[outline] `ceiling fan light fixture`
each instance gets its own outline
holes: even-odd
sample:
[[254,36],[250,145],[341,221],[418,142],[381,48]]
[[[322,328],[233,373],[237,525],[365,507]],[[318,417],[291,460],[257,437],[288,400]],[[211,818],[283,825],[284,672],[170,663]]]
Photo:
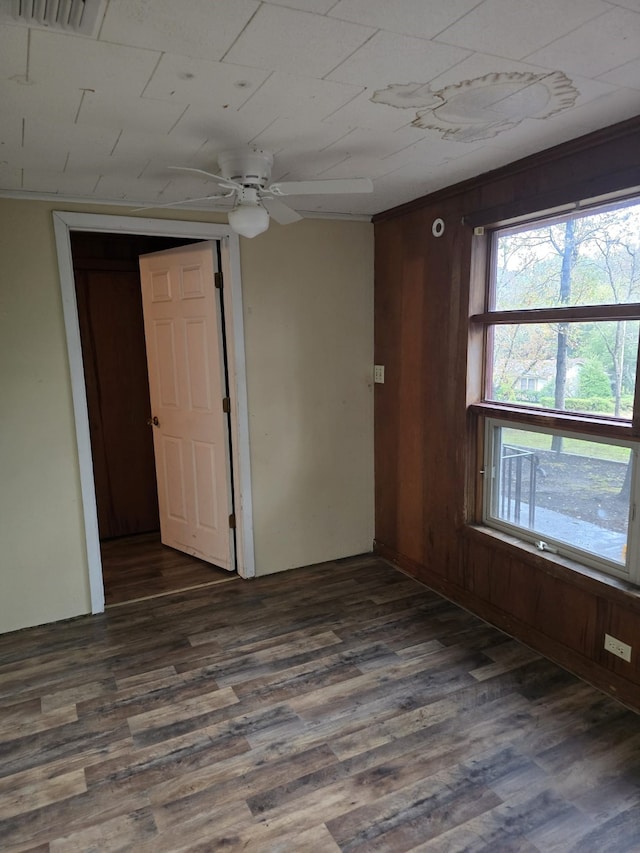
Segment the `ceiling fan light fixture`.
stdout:
[[218,157],[220,175],[197,167],[175,165],[167,168],[203,175],[216,182],[221,192],[200,198],[171,202],[160,207],[168,207],[193,201],[226,199],[235,196],[235,206],[228,215],[228,222],[234,232],[247,238],[252,238],[268,230],[270,218],[280,225],[292,224],[303,218],[295,209],[284,202],[281,197],[296,195],[363,193],[373,192],[373,182],[367,178],[288,181],[282,181],[270,184],[273,155],[260,149],[251,148],[247,150],[222,152]]
[[235,233],[248,238],[252,238],[262,233],[268,229],[269,225],[269,215],[266,209],[260,203],[240,202],[228,215],[229,224]]

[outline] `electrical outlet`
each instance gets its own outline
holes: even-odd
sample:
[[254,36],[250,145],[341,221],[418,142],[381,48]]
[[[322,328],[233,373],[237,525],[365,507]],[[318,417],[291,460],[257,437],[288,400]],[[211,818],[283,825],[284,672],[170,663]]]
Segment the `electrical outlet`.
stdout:
[[384,365],[374,365],[374,382],[377,383],[383,384],[385,380],[384,379],[384,374],[385,370]]
[[631,657],[632,647],[618,639],[610,635],[605,633],[604,638],[604,649],[627,662],[631,662]]

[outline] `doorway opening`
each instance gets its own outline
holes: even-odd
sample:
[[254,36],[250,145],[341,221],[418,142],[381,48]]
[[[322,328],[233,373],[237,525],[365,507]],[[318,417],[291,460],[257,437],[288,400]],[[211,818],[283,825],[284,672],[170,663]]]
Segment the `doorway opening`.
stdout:
[[[107,264],[97,272],[101,274],[129,264],[125,256],[132,251],[108,240],[122,235],[132,243],[142,238],[142,252],[150,253],[167,247],[207,241],[217,241],[224,284],[221,295],[226,317],[228,349],[230,412],[228,420],[230,429],[232,486],[236,501],[236,564],[238,573],[243,579],[255,576],[244,342],[238,239],[226,226],[205,223],[55,211],[53,215],[70,367],[87,553],[89,589],[92,613],[102,612],[105,604],[102,552],[115,563],[119,561],[125,565],[132,560],[141,567],[147,558],[160,570],[157,582],[165,589],[154,591],[148,570],[141,569],[140,587],[133,593],[126,593],[129,597],[142,598],[166,591],[166,573],[171,571],[181,588],[199,586],[201,577],[194,574],[201,561],[172,549],[160,551],[153,521],[137,519],[137,532],[130,533],[121,523],[121,519],[103,536],[99,528],[105,526],[102,517],[100,524],[92,454],[89,409],[90,392],[85,378],[80,331],[81,297],[76,297],[74,265],[81,267],[95,249],[80,248],[80,244],[92,237],[104,238],[111,247]],[[138,402],[128,414],[129,419],[139,416],[140,406]],[[136,296],[139,291],[139,270],[136,274]],[[129,549],[127,558],[123,557],[120,547]],[[211,570],[203,563],[209,573],[205,582],[210,584]],[[224,569],[224,578],[235,577]],[[161,242],[148,242],[150,238],[160,238]],[[149,406],[148,391],[143,408]],[[72,255],[72,240],[77,251]]]
[[172,237],[75,231],[70,238],[89,421],[105,600],[107,606],[224,581],[237,576],[202,560],[163,545],[160,540],[160,524],[150,408],[148,368],[145,346],[142,300],[138,258],[143,255],[192,244],[192,240]]
[[105,597],[105,603],[107,607],[231,581],[238,578],[237,572],[230,572],[185,553],[162,544],[159,530],[110,540],[100,540]]

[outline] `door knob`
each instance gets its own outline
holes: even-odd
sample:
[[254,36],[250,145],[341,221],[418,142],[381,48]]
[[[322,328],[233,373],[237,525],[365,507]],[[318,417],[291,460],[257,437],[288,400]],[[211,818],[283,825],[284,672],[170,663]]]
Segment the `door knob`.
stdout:
[[159,421],[156,415],[154,417],[147,419],[147,425],[154,426],[159,426]]

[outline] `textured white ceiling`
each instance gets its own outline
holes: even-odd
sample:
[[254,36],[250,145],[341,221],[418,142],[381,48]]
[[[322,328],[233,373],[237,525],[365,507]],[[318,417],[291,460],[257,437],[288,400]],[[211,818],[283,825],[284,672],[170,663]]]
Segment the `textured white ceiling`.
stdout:
[[[160,204],[216,192],[215,184],[197,176],[172,172],[167,166],[182,165],[217,171],[217,152],[250,144],[274,153],[273,179],[372,177],[373,195],[298,197],[290,201],[300,211],[370,215],[540,150],[640,113],[640,0],[305,0],[108,0],[90,37],[25,25],[9,18],[10,0],[0,0],[0,193],[123,202],[134,206]],[[419,113],[422,127],[412,124]]]

